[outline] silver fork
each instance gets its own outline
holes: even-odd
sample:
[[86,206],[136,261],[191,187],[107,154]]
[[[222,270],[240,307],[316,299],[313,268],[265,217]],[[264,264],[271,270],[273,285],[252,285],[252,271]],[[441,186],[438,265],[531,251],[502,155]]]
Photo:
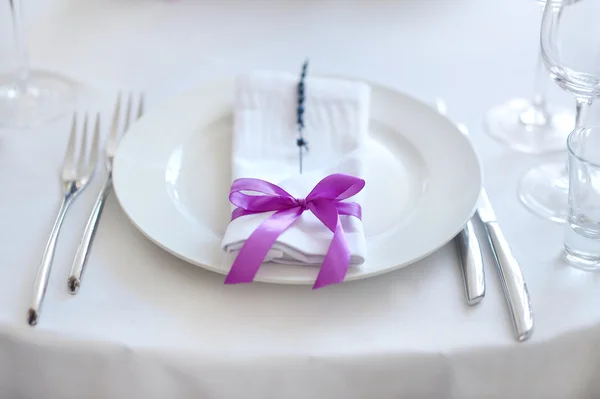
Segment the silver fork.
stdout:
[[[131,120],[131,116],[133,105],[133,95],[129,93],[127,102],[123,127],[119,135],[119,129],[121,105],[121,93],[119,93],[115,108],[109,135],[106,142],[105,155],[105,165],[107,172],[107,176],[87,222],[86,227],[74,258],[68,282],[69,292],[74,295],[77,294],[81,284],[82,275],[89,256],[90,250],[104,206],[105,201],[112,186],[112,169],[114,157],[121,137],[128,131]],[[144,102],[143,94],[140,94],[138,102],[137,113],[135,117],[137,119],[143,114]]]
[[28,323],[33,326],[37,324],[40,314],[42,303],[44,299],[53,261],[57,240],[66,212],[74,200],[87,185],[93,176],[97,162],[100,124],[97,113],[91,147],[88,155],[86,156],[88,129],[88,118],[86,113],[84,118],[83,129],[79,150],[76,154],[77,124],[77,113],[73,118],[69,140],[61,174],[61,183],[63,187],[63,198],[54,224],[45,248],[43,256],[37,272],[33,289],[33,296],[28,312]]

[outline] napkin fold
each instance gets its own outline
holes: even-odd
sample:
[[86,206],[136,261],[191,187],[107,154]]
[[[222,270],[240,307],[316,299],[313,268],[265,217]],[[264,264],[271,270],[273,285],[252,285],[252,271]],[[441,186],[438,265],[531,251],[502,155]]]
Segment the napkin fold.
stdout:
[[[347,80],[309,76],[305,81],[305,91],[304,136],[310,149],[303,157],[303,173],[299,174],[299,157],[297,144],[296,115],[298,75],[276,72],[256,72],[237,77],[235,84],[235,107],[232,158],[232,180],[244,177],[262,179],[278,185],[297,198],[304,198],[321,179],[332,173],[344,173],[364,178],[364,154],[367,141],[371,89],[367,84]],[[265,262],[274,262],[284,264],[321,266],[333,234],[309,211],[305,211],[296,222],[279,237],[265,258]],[[242,216],[230,222],[222,241],[222,249],[230,254],[232,261],[249,236],[272,212]],[[339,216],[351,254],[350,267],[362,264],[366,257],[366,245],[362,221],[357,218],[348,216]],[[347,201],[362,203],[365,189]]]

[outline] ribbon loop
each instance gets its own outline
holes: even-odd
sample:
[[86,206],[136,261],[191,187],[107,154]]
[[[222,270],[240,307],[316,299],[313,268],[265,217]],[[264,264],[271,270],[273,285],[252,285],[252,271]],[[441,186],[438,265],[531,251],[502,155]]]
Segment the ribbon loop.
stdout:
[[339,201],[352,197],[363,189],[365,185],[365,181],[350,175],[340,174],[334,174],[326,177],[318,183],[307,197],[307,199],[320,198],[324,198],[332,200]]
[[[234,181],[230,191],[229,201],[237,207],[232,214],[232,220],[245,215],[273,211],[277,211],[262,222],[248,238],[240,250],[225,280],[225,284],[231,284],[252,282],[266,255],[279,236],[299,218],[305,210],[309,210],[333,233],[333,237],[314,285],[312,289],[343,282],[350,262],[350,252],[339,217],[341,215],[352,216],[362,219],[361,205],[353,202],[340,202],[355,195],[365,187],[365,181],[354,176],[342,174],[333,174],[326,177],[316,185],[306,198],[295,198],[277,185],[258,179],[245,178]],[[251,195],[243,192],[255,192],[263,195]]]

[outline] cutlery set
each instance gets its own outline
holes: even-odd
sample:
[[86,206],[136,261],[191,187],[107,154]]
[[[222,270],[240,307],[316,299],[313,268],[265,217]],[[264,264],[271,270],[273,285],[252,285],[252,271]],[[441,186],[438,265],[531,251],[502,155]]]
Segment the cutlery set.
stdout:
[[[475,218],[468,221],[464,228],[455,239],[461,262],[461,268],[467,302],[470,305],[475,305],[483,299],[486,290],[484,265],[480,242],[473,222],[478,220],[482,225],[487,237],[501,281],[505,298],[507,302],[515,331],[518,341],[524,341],[530,337],[533,332],[534,322],[528,290],[522,271],[509,246],[497,222],[496,216],[484,187],[481,192]],[[440,99],[436,99],[436,108],[441,115],[447,116],[446,104]],[[457,128],[468,138],[468,128],[462,124],[456,124]]]
[[[28,323],[34,327],[38,322],[50,275],[57,243],[61,227],[70,206],[79,195],[89,184],[96,172],[100,140],[100,114],[96,114],[93,129],[88,129],[88,115],[85,114],[83,124],[81,129],[82,133],[78,133],[77,112],[73,118],[70,135],[61,173],[61,184],[63,188],[63,196],[56,220],[52,229],[35,278],[32,298],[27,316]],[[89,251],[103,208],[104,203],[112,184],[112,163],[120,137],[127,132],[132,118],[132,110],[134,106],[133,94],[129,93],[127,101],[126,112],[122,129],[120,129],[121,94],[118,95],[110,131],[105,144],[105,165],[107,172],[107,176],[91,213],[75,256],[68,282],[69,291],[75,295],[80,287],[82,274],[89,255]],[[143,95],[140,95],[137,104],[135,118],[139,118],[143,114],[144,102]],[[92,135],[89,151],[87,143]]]
[[[102,213],[105,201],[112,186],[112,167],[119,140],[128,131],[131,117],[133,102],[130,94],[127,104],[123,127],[119,134],[119,126],[121,103],[121,96],[118,97],[110,130],[106,143],[104,164],[107,172],[104,183],[94,205],[85,228],[82,239],[78,247],[73,263],[68,282],[70,293],[76,294],[80,286],[82,275],[89,253],[89,249],[95,235],[100,217]],[[142,116],[144,105],[143,96],[140,96],[135,117],[137,119]]]
[[[492,251],[518,340],[523,341],[530,337],[533,331],[533,317],[528,290],[520,267],[498,225],[494,211],[489,201],[486,191],[482,189],[475,217],[467,222],[465,226],[455,239],[461,263],[461,269],[467,303],[472,306],[477,304],[485,297],[486,289],[484,263],[481,250],[481,240],[474,225],[480,223]],[[95,115],[93,128],[89,128],[88,114],[85,115],[81,129],[79,129],[77,113],[73,118],[69,140],[61,174],[61,184],[63,188],[63,196],[56,220],[50,234],[35,280],[32,299],[28,312],[28,323],[33,326],[37,324],[48,283],[61,226],[71,204],[88,185],[94,176],[98,161],[100,138],[100,114]],[[120,140],[127,132],[132,121],[141,117],[144,111],[144,99],[143,94],[134,102],[133,94],[129,92],[125,109],[125,116],[121,119],[122,97],[118,95],[108,135],[105,141],[104,155],[103,159],[106,172],[103,183],[88,219],[74,258],[67,284],[70,294],[77,294],[106,199],[112,187],[112,170],[114,157]],[[446,104],[439,98],[436,102],[436,108],[441,115],[447,116]],[[468,131],[465,125],[455,124],[464,135],[468,136]],[[87,143],[91,139],[89,151]]]

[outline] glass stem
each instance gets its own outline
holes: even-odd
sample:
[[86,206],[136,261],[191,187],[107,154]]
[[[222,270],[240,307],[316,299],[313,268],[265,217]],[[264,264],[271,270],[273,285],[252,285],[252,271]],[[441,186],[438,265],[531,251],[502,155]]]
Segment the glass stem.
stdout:
[[[576,100],[576,114],[574,130],[579,128],[585,125],[587,119],[591,109],[592,102],[592,98],[579,98],[579,96]],[[565,186],[568,187],[568,178],[569,180],[568,172],[568,158],[563,171],[563,180],[565,180]]]
[[541,112],[546,113],[546,99],[548,88],[548,80],[549,80],[542,56],[540,51],[537,63],[537,69],[535,79],[534,88],[534,92],[532,104],[537,110]]
[[18,59],[17,58],[18,66],[17,74],[22,88],[26,85],[29,75],[29,56],[27,47],[25,43],[25,36],[22,13],[22,4],[21,0],[9,0],[14,36],[16,50]]
[[546,97],[548,88],[548,75],[540,52],[538,59],[534,85],[534,91],[533,98],[529,106],[524,109],[519,116],[520,122],[526,126],[535,127],[542,127],[547,125],[549,117],[547,111]]
[[577,98],[576,107],[576,116],[575,129],[582,127],[584,125],[588,118],[592,103],[592,98]]

